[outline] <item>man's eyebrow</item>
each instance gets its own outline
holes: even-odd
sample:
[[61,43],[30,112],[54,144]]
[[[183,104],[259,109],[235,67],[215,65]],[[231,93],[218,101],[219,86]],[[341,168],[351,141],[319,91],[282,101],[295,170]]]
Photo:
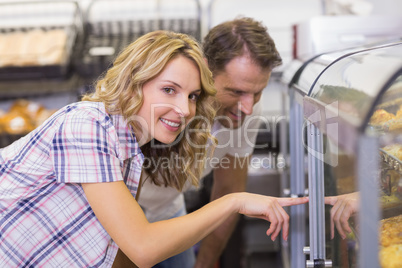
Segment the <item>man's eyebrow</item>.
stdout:
[[[252,93],[247,91],[247,90],[232,88],[230,87],[226,87],[223,89],[231,91],[236,91],[244,93]],[[255,92],[251,94],[258,94],[262,93],[265,88],[265,87],[260,90],[256,92]]]
[[226,90],[237,91],[246,92],[244,90],[230,87],[225,87]]

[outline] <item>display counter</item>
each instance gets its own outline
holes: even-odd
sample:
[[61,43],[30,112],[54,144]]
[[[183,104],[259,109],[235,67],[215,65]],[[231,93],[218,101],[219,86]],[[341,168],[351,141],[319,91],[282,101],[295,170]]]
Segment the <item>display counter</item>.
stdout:
[[306,139],[303,144],[308,156],[309,214],[309,246],[304,251],[309,254],[306,267],[398,267],[402,262],[402,180],[401,176],[402,144],[402,43],[398,42],[365,49],[346,54],[331,63],[317,76],[308,93],[303,98],[304,128],[307,132]]

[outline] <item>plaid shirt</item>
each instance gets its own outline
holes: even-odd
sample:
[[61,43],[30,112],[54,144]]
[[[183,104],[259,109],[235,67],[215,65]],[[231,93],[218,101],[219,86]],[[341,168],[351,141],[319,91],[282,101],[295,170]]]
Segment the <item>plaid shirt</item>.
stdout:
[[102,103],[88,102],[78,102],[62,108],[42,125],[21,139],[0,150],[0,267],[111,267],[118,248],[96,217],[84,194],[81,183],[98,183],[124,180],[127,186],[135,197],[144,158],[132,133],[122,117],[117,115],[108,116]]

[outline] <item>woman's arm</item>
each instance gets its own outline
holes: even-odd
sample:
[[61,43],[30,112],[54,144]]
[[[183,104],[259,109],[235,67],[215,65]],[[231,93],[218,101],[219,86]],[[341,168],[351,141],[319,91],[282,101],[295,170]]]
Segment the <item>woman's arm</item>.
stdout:
[[302,204],[307,202],[308,198],[277,198],[246,193],[233,193],[213,201],[202,208],[185,216],[153,223],[148,222],[142,210],[123,182],[118,182],[82,184],[83,188],[88,200],[98,219],[115,242],[130,259],[140,267],[149,267],[192,246],[216,228],[230,216],[237,212],[248,216],[261,218],[272,222],[266,234],[278,236],[282,226],[287,237],[288,227],[288,217],[281,206]]

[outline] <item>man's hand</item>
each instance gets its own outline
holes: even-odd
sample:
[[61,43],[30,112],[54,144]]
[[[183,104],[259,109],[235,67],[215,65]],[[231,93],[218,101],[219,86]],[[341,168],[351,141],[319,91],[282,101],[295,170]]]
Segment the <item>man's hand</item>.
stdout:
[[330,213],[331,217],[330,227],[331,229],[331,239],[335,238],[334,237],[334,230],[335,226],[343,240],[346,238],[346,234],[352,232],[348,222],[349,218],[356,212],[359,206],[359,195],[358,191],[353,193],[336,196],[325,197],[325,204],[333,206]]

